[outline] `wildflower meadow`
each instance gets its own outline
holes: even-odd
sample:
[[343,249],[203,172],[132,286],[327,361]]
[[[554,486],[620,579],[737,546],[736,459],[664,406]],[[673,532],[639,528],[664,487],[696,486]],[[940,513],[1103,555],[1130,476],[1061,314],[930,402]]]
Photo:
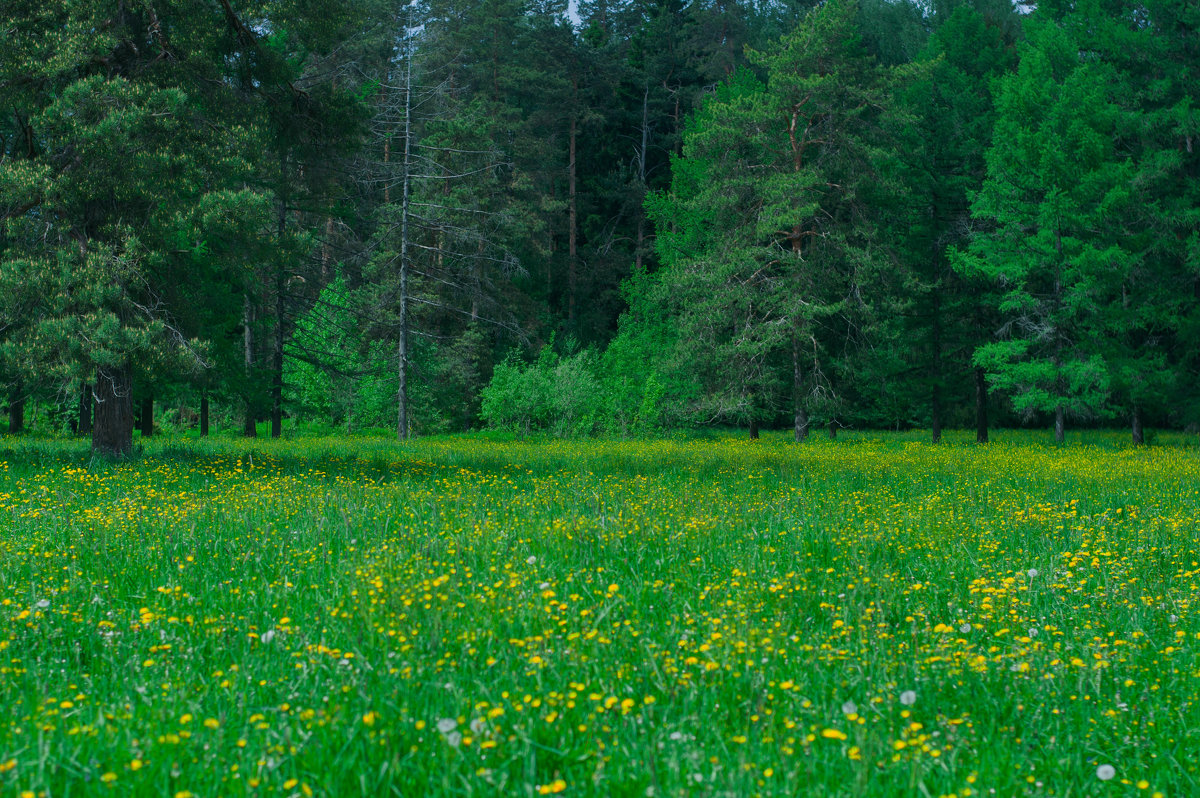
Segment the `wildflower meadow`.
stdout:
[[1200,794],[1200,453],[1193,438],[1164,436],[1152,447],[1131,448],[1103,433],[1085,433],[1063,448],[1027,433],[981,447],[953,438],[939,447],[884,433],[795,445],[782,438],[642,442],[504,440],[477,435],[416,440],[302,438],[280,441],[155,437],[127,462],[92,461],[82,442],[7,438],[0,449],[0,794],[42,798],[83,795],[204,797],[253,795],[576,796],[1192,796]]

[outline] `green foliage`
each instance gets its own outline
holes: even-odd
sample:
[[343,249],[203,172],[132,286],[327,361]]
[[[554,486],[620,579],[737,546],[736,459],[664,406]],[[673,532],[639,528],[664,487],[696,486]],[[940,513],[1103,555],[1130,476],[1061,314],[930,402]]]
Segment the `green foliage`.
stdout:
[[545,432],[562,437],[586,436],[596,432],[603,420],[604,398],[597,372],[599,358],[593,350],[583,350],[573,355],[561,357],[554,352],[552,343],[542,348],[536,361],[527,365],[512,356],[496,366],[491,382],[481,393],[481,418],[494,427],[523,433]]

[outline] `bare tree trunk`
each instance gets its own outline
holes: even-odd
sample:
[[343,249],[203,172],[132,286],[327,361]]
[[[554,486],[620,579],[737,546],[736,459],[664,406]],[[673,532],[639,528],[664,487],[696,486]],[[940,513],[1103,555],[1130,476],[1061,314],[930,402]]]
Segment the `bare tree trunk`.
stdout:
[[254,349],[253,326],[254,318],[253,307],[248,294],[244,297],[243,318],[244,369],[247,380],[247,393],[245,399],[245,415],[243,429],[243,436],[248,437],[257,437],[255,390],[251,380],[254,363]]
[[805,441],[809,433],[809,422],[807,414],[803,406],[803,378],[800,345],[798,336],[793,336],[792,343],[793,369],[793,400],[794,422],[794,440],[798,443]]
[[577,211],[576,156],[577,121],[572,114],[569,133],[568,197],[569,220],[568,241],[568,322],[573,324],[576,316],[577,284],[578,280],[577,245]]
[[942,371],[940,299],[936,289],[933,296],[932,351],[931,412],[931,442],[937,444],[941,442],[942,434]]
[[988,392],[985,371],[981,368],[975,368],[976,403],[976,423],[977,443],[988,443],[989,439]]
[[828,429],[828,436],[831,441],[836,440],[837,434],[837,422],[836,418],[831,418],[829,422]]
[[284,315],[282,289],[282,278],[280,278],[276,300],[276,314],[273,346],[272,369],[272,393],[271,438],[280,438],[282,430],[283,353],[283,331]]
[[140,430],[142,437],[151,437],[154,433],[154,418],[153,411],[154,405],[153,396],[148,394],[141,399],[140,418]]
[[209,398],[206,392],[201,394],[200,403],[200,436],[205,438],[209,433]]
[[755,440],[759,439],[760,435],[759,428],[759,424],[757,418],[751,417],[749,425],[749,435],[750,439]]
[[106,456],[126,456],[132,453],[133,414],[131,369],[128,363],[116,368],[98,368],[96,374],[95,409],[92,439],[92,452]]
[[[638,181],[644,197],[646,189],[646,168],[648,156],[648,139],[649,135],[648,106],[649,87],[647,83],[644,87],[641,132],[641,143],[636,155],[638,170]],[[635,269],[640,270],[643,264],[645,239],[645,225],[646,221],[645,210],[639,204],[639,212],[636,237],[635,260]]]
[[[284,265],[281,261],[275,264],[275,284],[274,331],[272,351],[271,424],[271,438],[281,438],[282,424],[283,354],[285,313],[284,306],[285,276]],[[278,205],[277,234],[278,245],[282,251],[286,229],[286,220],[288,197],[287,183],[288,177],[287,156],[283,154],[280,158],[280,193]]]
[[1065,413],[1063,405],[1060,402],[1055,409],[1055,419],[1054,423],[1055,441],[1058,445],[1064,443],[1065,437]]
[[331,216],[326,219],[324,234],[324,239],[322,243],[322,263],[321,270],[323,283],[328,282],[332,260],[332,240],[334,229],[334,222]]
[[411,72],[412,54],[410,50],[406,58],[404,148],[401,217],[399,322],[398,359],[398,402],[397,435],[400,440],[406,440],[410,433],[410,425],[407,388],[408,368],[408,323],[408,236],[411,166]]
[[1138,446],[1144,445],[1145,442],[1143,424],[1142,413],[1140,406],[1135,404],[1132,410],[1132,441],[1133,445]]

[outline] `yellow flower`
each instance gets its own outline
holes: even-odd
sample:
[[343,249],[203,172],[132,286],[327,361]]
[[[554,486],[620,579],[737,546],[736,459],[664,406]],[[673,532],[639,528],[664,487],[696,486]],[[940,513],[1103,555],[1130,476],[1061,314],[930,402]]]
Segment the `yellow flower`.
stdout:
[[204,727],[211,729],[217,729],[220,725],[219,721],[213,718],[209,718],[204,721]]
[[139,759],[134,758],[129,764],[130,770],[137,771],[141,769],[144,763]]
[[821,732],[821,736],[827,739],[843,740],[847,740],[847,735],[841,731],[836,729],[825,729]]
[[567,786],[565,781],[561,779],[558,779],[546,785],[541,785],[537,788],[540,795],[554,794],[562,792]]
[[363,724],[368,726],[372,726],[375,724],[377,717],[376,713],[372,711],[362,714],[362,720]]
[[283,785],[284,789],[291,789],[295,787],[299,783],[298,779],[293,778],[285,781]]
[[117,775],[113,772],[105,772],[100,778],[101,781],[105,783],[111,783],[117,779]]

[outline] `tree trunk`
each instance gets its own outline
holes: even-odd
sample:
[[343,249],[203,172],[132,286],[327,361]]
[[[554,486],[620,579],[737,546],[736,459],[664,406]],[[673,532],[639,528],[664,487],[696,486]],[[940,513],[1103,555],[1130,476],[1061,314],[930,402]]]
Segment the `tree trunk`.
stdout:
[[1145,445],[1142,414],[1141,407],[1135,404],[1132,410],[1132,441],[1133,445],[1138,446]]
[[828,429],[828,436],[831,441],[836,440],[837,434],[837,422],[836,418],[831,418],[829,422]]
[[209,399],[207,393],[202,393],[200,400],[200,436],[205,438],[209,433]]
[[257,437],[255,389],[252,383],[252,375],[254,363],[254,346],[253,329],[254,313],[248,292],[244,299],[243,316],[244,338],[244,365],[247,391],[245,399],[245,411],[243,433],[245,437]]
[[1055,437],[1055,441],[1058,445],[1064,443],[1065,437],[1065,413],[1062,404],[1058,404],[1055,409],[1055,420],[1054,425]]
[[133,411],[131,385],[132,381],[130,365],[126,364],[115,368],[98,368],[96,373],[95,408],[92,438],[92,450],[95,454],[118,457],[127,456],[132,453]]
[[935,289],[933,299],[932,342],[931,420],[931,443],[936,444],[940,443],[942,436],[942,375],[940,302],[939,295]]
[[280,438],[282,430],[283,353],[283,328],[284,318],[282,290],[282,278],[280,284],[276,299],[276,313],[272,363],[272,395],[271,438]]
[[[282,424],[283,357],[285,313],[284,308],[285,274],[283,262],[275,264],[275,287],[274,330],[271,367],[272,371],[271,400],[271,438],[281,438]],[[278,245],[282,251],[286,230],[286,220],[288,196],[287,186],[288,170],[287,155],[280,157],[280,192],[278,208],[277,229]]]
[[90,384],[84,383],[81,389],[80,396],[78,424],[77,428],[80,435],[91,435],[93,427],[93,390]]
[[576,160],[577,121],[573,115],[570,122],[569,139],[568,192],[569,226],[568,235],[568,323],[573,324],[575,320],[578,276],[577,251],[577,205]]
[[749,428],[749,433],[750,439],[755,440],[759,439],[760,435],[759,430],[759,424],[757,418],[751,418]]
[[153,395],[147,395],[141,400],[140,423],[140,430],[142,437],[151,437],[154,433],[153,408]]
[[9,434],[18,434],[23,432],[25,428],[25,398],[10,398],[8,411],[9,413]]
[[[649,92],[648,83],[644,87],[641,132],[641,145],[636,154],[637,160],[639,185],[644,198],[647,187],[646,180],[646,167],[648,155],[649,124],[648,119],[648,100]],[[643,264],[645,239],[645,229],[646,217],[644,208],[639,203],[639,213],[636,236],[635,259],[635,269],[640,270]]]
[[[408,223],[410,196],[411,156],[411,72],[412,55],[410,51],[406,60],[405,96],[404,147],[402,182],[400,262],[398,358],[398,397],[397,438],[405,441],[409,436],[410,424],[407,389],[409,320],[408,315]],[[474,305],[473,313],[477,311]]]
[[803,406],[803,378],[799,337],[793,336],[792,345],[793,367],[793,400],[794,422],[794,440],[798,443],[805,441],[809,433],[809,422],[807,414]]
[[977,443],[986,444],[989,440],[988,391],[985,372],[982,368],[975,368],[976,403],[976,423]]

